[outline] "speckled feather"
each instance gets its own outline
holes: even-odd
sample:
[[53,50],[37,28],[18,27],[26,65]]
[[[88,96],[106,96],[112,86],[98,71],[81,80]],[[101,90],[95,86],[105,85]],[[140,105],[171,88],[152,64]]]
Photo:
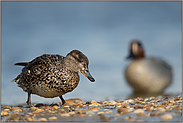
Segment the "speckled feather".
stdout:
[[64,66],[62,62],[64,58],[63,56],[57,55],[44,54],[44,55],[38,57],[30,62],[30,64],[29,64],[23,68],[21,74],[14,80],[17,82],[18,86],[22,88],[25,92],[28,92],[28,90],[32,90],[32,94],[36,94],[43,97],[48,98],[50,98],[60,96],[68,92],[70,92],[76,88],[79,82],[79,78],[78,73],[74,72],[65,67]]
[[[79,77],[78,72],[82,72],[91,82],[95,81],[90,74],[88,70],[88,64],[89,62],[86,56],[79,51],[77,50],[73,50],[65,57],[58,55],[44,54],[36,58],[30,62],[18,63],[14,64],[17,65],[25,66],[22,70],[22,72],[13,80],[11,81],[15,81],[18,85],[20,87],[26,92],[30,93],[31,94],[36,94],[43,97],[47,98],[51,98],[59,96],[61,96],[66,93],[69,92],[73,91],[77,86],[79,82]],[[88,73],[87,74],[86,76],[84,72],[81,71],[85,69],[86,69]],[[30,97],[28,93],[28,102]]]

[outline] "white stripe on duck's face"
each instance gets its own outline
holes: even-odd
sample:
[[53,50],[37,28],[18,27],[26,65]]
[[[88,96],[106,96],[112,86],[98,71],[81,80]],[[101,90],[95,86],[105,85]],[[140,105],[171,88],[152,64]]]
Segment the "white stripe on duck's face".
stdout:
[[132,52],[136,57],[138,55],[139,47],[137,42],[133,42],[135,43],[132,43]]

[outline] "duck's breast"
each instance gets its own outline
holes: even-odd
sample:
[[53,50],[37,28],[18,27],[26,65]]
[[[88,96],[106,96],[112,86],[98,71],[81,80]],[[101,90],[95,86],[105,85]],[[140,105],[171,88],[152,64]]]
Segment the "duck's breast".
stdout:
[[162,91],[168,86],[171,84],[173,75],[171,66],[166,62],[164,60],[157,58],[144,58],[146,59],[133,60],[126,69],[125,71],[125,75],[126,79],[131,86],[137,91],[152,92],[158,92]]
[[60,96],[68,92],[70,92],[74,90],[77,86],[79,82],[79,78],[78,74],[69,70],[65,68],[61,68],[55,67],[50,69],[53,69],[51,70],[48,69],[48,71],[41,75],[42,77],[36,79],[36,81],[32,82],[35,86],[32,89],[32,93],[34,93],[43,97],[47,98]]

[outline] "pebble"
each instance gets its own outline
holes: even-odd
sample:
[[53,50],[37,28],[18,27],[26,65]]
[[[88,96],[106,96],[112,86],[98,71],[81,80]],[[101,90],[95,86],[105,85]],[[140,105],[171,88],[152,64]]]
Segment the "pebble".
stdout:
[[144,110],[148,111],[150,111],[154,110],[154,108],[152,105],[151,107],[148,107]]
[[[52,110],[52,109],[54,106],[53,107],[47,106],[43,108],[46,110]],[[54,109],[55,109],[55,108],[54,107]]]
[[73,115],[77,113],[74,111],[69,112],[70,115]]
[[52,117],[47,118],[52,121],[54,121],[58,118],[54,116]]
[[4,109],[11,109],[11,107],[9,106],[5,106]]
[[152,100],[156,100],[156,97],[151,97],[148,99]]
[[91,101],[91,104],[88,106],[101,106],[101,104],[100,104],[95,101]]
[[69,108],[70,106],[66,104],[63,106],[61,107],[65,108]]
[[3,116],[4,115],[8,115],[8,112],[6,111],[1,111],[1,115]]
[[133,99],[129,99],[128,101],[127,99],[127,103],[131,104],[135,102]]
[[30,118],[27,118],[28,123],[29,122],[32,122],[33,120],[33,119],[29,117]]
[[18,107],[12,107],[12,110],[19,109],[21,108]]
[[30,110],[37,110],[39,108],[35,107],[31,107]]
[[65,100],[66,102],[67,103],[72,103],[70,102],[77,103],[82,103],[82,100],[78,98],[74,98]]
[[61,108],[55,105],[54,107],[53,105],[53,109],[56,109]]
[[97,112],[97,114],[105,114],[105,112]]
[[31,122],[33,122],[33,119],[31,117],[27,116],[24,117],[26,121]]
[[134,113],[144,113],[144,110],[142,109],[138,109],[134,110]]
[[95,107],[94,107],[90,109],[92,110],[91,111],[95,112],[99,111],[99,108]]
[[5,109],[3,110],[9,112],[11,110],[9,109]]
[[130,106],[126,104],[123,104],[123,105],[118,108],[130,108]]
[[37,109],[37,110],[32,113],[39,113],[45,110],[41,109]]
[[31,113],[27,113],[25,114],[33,116],[35,114]]
[[93,111],[87,111],[86,114],[87,116],[91,116],[95,114]]
[[147,116],[144,112],[140,112],[135,114],[138,116]]
[[18,107],[12,107],[11,111],[14,112],[21,112],[22,110]]
[[79,114],[82,113],[82,109],[75,109],[75,112]]
[[120,107],[122,108],[118,108],[118,110],[117,110],[119,114],[124,114],[132,112],[131,111],[131,110],[127,108],[124,108]]
[[118,103],[113,100],[109,100],[111,101],[107,101],[104,103],[102,104],[105,104],[109,106],[113,106]]
[[93,100],[89,103],[93,104],[97,103],[97,102]]
[[167,110],[165,109],[160,107],[159,109],[158,107],[158,111],[161,112],[165,112]]
[[115,113],[111,110],[109,110],[104,113],[106,114]]
[[165,121],[168,120],[172,120],[173,116],[172,115],[167,113],[167,114],[162,115],[160,118],[160,119]]
[[29,108],[32,107],[28,105],[24,108]]
[[81,105],[80,103],[79,108],[87,108],[87,106],[82,104]]

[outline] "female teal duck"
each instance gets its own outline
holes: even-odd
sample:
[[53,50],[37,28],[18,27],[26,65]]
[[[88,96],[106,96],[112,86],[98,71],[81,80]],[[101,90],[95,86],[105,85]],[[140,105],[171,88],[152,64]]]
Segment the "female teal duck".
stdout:
[[15,81],[18,85],[20,87],[26,92],[28,93],[28,98],[26,103],[29,105],[31,104],[31,97],[30,99],[31,94],[35,94],[41,96],[41,97],[50,98],[57,97],[59,96],[62,102],[62,105],[66,103],[62,96],[63,95],[74,90],[77,86],[79,82],[79,77],[78,72],[80,72],[84,74],[91,82],[94,82],[95,80],[91,75],[88,69],[89,60],[88,59],[83,53],[77,50],[73,50],[65,57],[58,55],[44,54],[40,56],[29,62],[22,62],[14,64],[17,65],[25,66],[22,70],[22,72],[13,80],[11,81]]
[[159,58],[154,57],[146,58],[142,44],[137,40],[133,40],[130,45],[129,57],[127,57],[132,59],[132,60],[130,64],[127,67],[125,71],[125,77],[130,86],[134,89],[135,92],[158,93],[161,93],[167,87],[172,83],[173,74],[172,71],[173,71],[170,65],[165,61]]

